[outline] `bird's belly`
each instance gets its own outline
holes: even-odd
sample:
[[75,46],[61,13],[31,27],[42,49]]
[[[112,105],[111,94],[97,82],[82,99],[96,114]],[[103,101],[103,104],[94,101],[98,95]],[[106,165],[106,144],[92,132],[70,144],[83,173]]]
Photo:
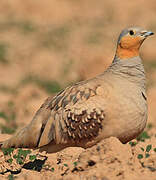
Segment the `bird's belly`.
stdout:
[[142,106],[135,105],[133,104],[129,104],[129,107],[125,108],[126,107],[123,107],[123,111],[121,112],[120,117],[121,125],[119,122],[119,126],[121,126],[116,128],[119,129],[118,134],[117,132],[117,137],[124,143],[125,143],[135,138],[142,132],[145,127],[147,119],[147,107],[142,105]]
[[124,93],[120,94],[118,97],[113,99],[113,102],[115,99],[116,103],[111,102],[109,108],[108,116],[107,123],[108,121],[108,126],[106,126],[106,131],[109,132],[109,135],[118,137],[121,141],[121,142],[125,143],[137,137],[143,130],[146,124],[147,118],[147,105],[146,101],[142,95],[141,91],[137,91],[132,89],[132,93]]

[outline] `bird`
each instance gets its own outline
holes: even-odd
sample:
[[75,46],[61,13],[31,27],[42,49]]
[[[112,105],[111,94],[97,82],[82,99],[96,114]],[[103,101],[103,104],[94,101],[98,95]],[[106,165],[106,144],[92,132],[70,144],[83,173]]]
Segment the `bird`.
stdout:
[[112,136],[118,138],[122,143],[126,143],[137,137],[144,129],[146,125],[148,112],[146,90],[146,81],[144,67],[140,56],[139,49],[146,38],[154,34],[153,32],[144,29],[140,27],[130,27],[123,30],[120,34],[117,43],[115,55],[110,66],[102,73],[93,78],[76,83],[69,87],[67,87],[53,97],[48,97],[38,110],[29,124],[6,141],[0,143],[1,148],[7,148],[12,147],[17,148],[21,147],[30,148],[41,148],[50,144],[52,152],[56,152],[58,148],[73,147],[80,147],[87,148],[92,146],[104,139]]

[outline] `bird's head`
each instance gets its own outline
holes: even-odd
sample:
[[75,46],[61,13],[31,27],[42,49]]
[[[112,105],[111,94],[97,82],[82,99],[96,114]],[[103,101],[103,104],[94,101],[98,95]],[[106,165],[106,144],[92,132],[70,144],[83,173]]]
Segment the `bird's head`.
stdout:
[[117,47],[116,56],[120,59],[126,59],[140,55],[139,54],[139,49],[144,40],[149,36],[153,35],[154,33],[150,31],[145,30],[139,27],[133,27],[125,29],[121,32],[121,33],[118,40]]

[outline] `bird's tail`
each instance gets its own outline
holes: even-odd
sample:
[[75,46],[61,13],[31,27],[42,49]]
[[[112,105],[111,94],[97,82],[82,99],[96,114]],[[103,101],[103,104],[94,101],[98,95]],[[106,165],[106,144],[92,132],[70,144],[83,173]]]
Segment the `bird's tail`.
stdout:
[[29,124],[28,126],[24,128],[18,132],[10,138],[7,140],[3,142],[0,142],[0,148],[5,148],[16,147],[14,148],[20,147],[24,147],[35,148],[37,146],[37,142],[39,137],[40,131],[38,130],[32,129]]
[[23,147],[34,148],[38,147],[39,142],[44,129],[48,119],[50,115],[50,110],[45,108],[43,104],[41,107],[36,113],[33,119],[28,126],[27,126],[19,131],[9,139],[3,142],[0,142],[0,147],[3,148],[15,147],[15,148],[19,147]]

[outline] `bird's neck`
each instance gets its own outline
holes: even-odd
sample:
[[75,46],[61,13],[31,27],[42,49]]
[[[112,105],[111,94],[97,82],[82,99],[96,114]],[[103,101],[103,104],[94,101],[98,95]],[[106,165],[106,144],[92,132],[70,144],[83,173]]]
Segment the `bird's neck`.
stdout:
[[117,49],[116,54],[116,56],[122,60],[126,60],[124,59],[135,57],[139,55],[139,50],[137,48],[127,49],[123,48],[119,46]]
[[140,44],[139,44],[135,46],[130,48],[125,48],[121,46],[123,45],[119,44],[118,45],[116,51],[116,55],[119,59],[123,60],[134,57],[139,56],[139,52]]
[[107,72],[110,72],[116,76],[116,75],[127,79],[128,80],[137,84],[145,89],[145,84],[146,80],[145,79],[145,75],[144,66],[143,66],[141,58],[138,56],[132,58],[126,59],[124,61],[119,59],[116,55],[115,57],[112,64],[111,65],[108,69]]

